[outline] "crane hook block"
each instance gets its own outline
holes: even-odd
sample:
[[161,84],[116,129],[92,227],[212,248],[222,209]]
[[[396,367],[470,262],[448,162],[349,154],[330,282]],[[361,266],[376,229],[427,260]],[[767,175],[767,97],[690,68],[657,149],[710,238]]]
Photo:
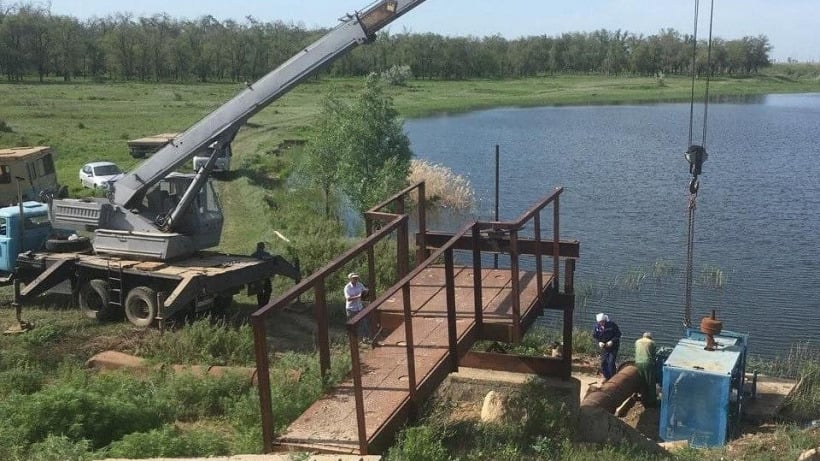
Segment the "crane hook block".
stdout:
[[703,146],[692,144],[689,147],[685,153],[685,158],[690,165],[690,172],[693,176],[693,178],[697,178],[702,172],[702,165],[708,158],[708,154]]

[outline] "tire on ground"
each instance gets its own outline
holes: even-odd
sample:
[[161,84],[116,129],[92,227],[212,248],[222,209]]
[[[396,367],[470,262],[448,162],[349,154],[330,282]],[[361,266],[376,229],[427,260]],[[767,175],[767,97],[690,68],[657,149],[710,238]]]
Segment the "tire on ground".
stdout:
[[58,253],[85,251],[91,249],[90,239],[87,237],[79,237],[73,240],[63,239],[48,239],[45,244],[45,250]]
[[214,298],[212,309],[211,308],[212,313],[219,315],[227,313],[233,302],[233,295],[219,295]]
[[79,291],[79,303],[81,311],[88,317],[99,321],[110,320],[114,315],[114,309],[110,306],[109,301],[108,283],[104,280],[100,279],[92,279],[82,285]]
[[124,305],[126,317],[133,325],[144,328],[150,326],[156,318],[158,311],[156,291],[148,287],[142,286],[131,289],[126,298]]

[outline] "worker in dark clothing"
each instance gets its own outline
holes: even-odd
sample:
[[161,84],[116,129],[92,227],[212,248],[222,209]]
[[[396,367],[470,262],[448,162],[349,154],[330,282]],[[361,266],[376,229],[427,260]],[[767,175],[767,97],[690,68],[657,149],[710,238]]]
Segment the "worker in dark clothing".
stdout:
[[[258,306],[260,308],[268,304],[270,300],[272,291],[272,286],[270,278],[267,278],[256,283],[255,285]],[[258,242],[255,250],[251,255],[252,257],[263,260],[273,259],[273,256],[265,250],[265,242]]]
[[593,337],[598,343],[599,348],[601,351],[601,372],[605,381],[610,379],[616,372],[616,359],[620,341],[621,333],[617,324],[609,319],[608,315],[600,313],[596,315],[596,323],[594,328]]

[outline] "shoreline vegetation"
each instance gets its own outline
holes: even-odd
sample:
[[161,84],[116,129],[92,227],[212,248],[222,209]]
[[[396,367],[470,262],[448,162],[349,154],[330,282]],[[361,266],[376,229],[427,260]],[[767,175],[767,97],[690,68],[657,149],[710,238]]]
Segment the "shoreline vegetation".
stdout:
[[[99,324],[66,307],[65,299],[48,295],[22,312],[37,328],[23,336],[0,336],[0,379],[0,437],[7,441],[0,449],[0,459],[81,460],[118,456],[209,456],[261,452],[260,409],[255,389],[233,377],[214,379],[170,378],[160,373],[139,380],[123,374],[97,375],[82,368],[91,355],[109,349],[141,355],[158,363],[253,365],[252,342],[247,326],[238,326],[257,305],[243,294],[236,297],[237,314],[231,319],[206,319],[161,334],[155,330],[137,330],[123,323]],[[255,116],[241,131],[234,143],[234,171],[218,184],[225,220],[220,251],[249,254],[257,241],[268,241],[271,250],[287,257],[298,254],[306,274],[321,266],[352,244],[339,217],[325,219],[322,193],[301,183],[297,174],[304,147],[291,141],[308,139],[323,96],[332,89],[341,97],[352,98],[364,85],[364,78],[312,78]],[[58,176],[74,198],[93,193],[78,186],[78,167],[91,160],[112,160],[129,170],[140,162],[127,154],[126,140],[162,132],[182,131],[245,88],[237,83],[104,83],[55,81],[44,84],[29,82],[0,85],[0,147],[47,145],[55,147]],[[689,101],[692,80],[682,77],[610,77],[583,75],[560,75],[510,80],[410,81],[408,85],[385,87],[403,118],[432,116],[500,107],[528,107],[544,105],[647,104]],[[556,439],[552,441],[515,428],[468,427],[436,437],[440,426],[423,424],[406,430],[388,459],[448,459],[453,434],[487,439],[482,452],[461,453],[465,459],[497,459],[500,452],[508,459],[587,459],[604,456],[611,460],[655,459],[626,447],[587,447]],[[270,332],[274,359],[272,394],[280,406],[275,427],[280,431],[323,392],[313,340],[315,327],[309,316],[283,311]],[[820,92],[820,66],[810,66],[797,74],[777,65],[751,77],[714,79],[710,84],[711,101],[745,101],[771,94]],[[820,433],[796,429],[803,420],[782,422],[776,442],[760,442],[767,449],[730,452],[685,451],[674,459],[770,459],[768,447],[777,445],[782,453],[820,445]],[[350,368],[345,346],[340,280],[330,288],[334,381],[342,378]],[[810,384],[792,405],[814,415],[820,404],[819,366],[813,361],[799,370]],[[14,312],[0,308],[0,326],[12,324]],[[561,419],[545,408],[543,423],[562,425]],[[645,273],[663,277],[672,269],[658,264]],[[696,81],[696,103],[703,103],[704,80]],[[9,303],[12,291],[2,288],[0,302]],[[579,333],[575,345],[590,343],[587,333]],[[290,285],[276,278],[276,294]],[[123,428],[105,439],[105,427]],[[292,243],[284,244],[273,231],[286,235]],[[806,355],[798,346],[793,358]],[[534,332],[536,344],[546,334]]]

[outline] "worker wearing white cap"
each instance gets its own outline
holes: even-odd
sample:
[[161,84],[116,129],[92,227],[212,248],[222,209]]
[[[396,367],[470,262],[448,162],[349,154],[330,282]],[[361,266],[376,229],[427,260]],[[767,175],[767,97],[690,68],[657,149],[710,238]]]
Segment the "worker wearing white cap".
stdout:
[[[363,309],[362,296],[368,293],[369,289],[359,281],[359,275],[352,271],[348,276],[349,283],[344,287],[344,291],[346,302],[346,314],[348,319],[351,319]],[[358,333],[361,340],[365,342],[370,341],[370,334],[369,319],[366,318],[358,323]]]
[[621,333],[617,324],[609,319],[609,316],[603,313],[596,314],[596,323],[594,327],[593,336],[598,343],[599,348],[601,351],[601,372],[605,380],[610,379],[616,372],[616,359],[620,341]]

